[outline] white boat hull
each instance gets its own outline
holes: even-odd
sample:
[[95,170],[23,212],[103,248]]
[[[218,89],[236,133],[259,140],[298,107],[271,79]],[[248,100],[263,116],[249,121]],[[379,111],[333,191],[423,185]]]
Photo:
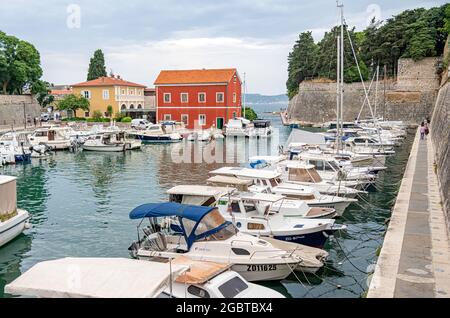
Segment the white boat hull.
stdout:
[[82,148],[85,151],[107,152],[123,152],[125,151],[125,147],[124,145],[120,145],[114,146],[116,145],[106,146],[93,146],[83,145]]
[[30,226],[28,222],[30,217],[27,211],[22,210],[18,210],[18,214],[14,217],[4,222],[0,222],[0,248],[6,244],[14,239],[22,233],[26,229]]

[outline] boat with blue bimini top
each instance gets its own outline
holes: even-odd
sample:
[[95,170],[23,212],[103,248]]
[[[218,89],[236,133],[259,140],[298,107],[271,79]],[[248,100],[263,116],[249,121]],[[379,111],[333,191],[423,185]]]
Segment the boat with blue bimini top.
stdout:
[[[226,221],[216,207],[205,207],[179,204],[171,202],[164,203],[144,204],[134,209],[130,214],[130,218],[134,220],[141,220],[138,226],[138,240],[131,245],[129,249],[133,257],[143,260],[168,262],[167,260],[175,258],[181,254],[191,259],[231,264],[231,269],[238,273],[248,281],[269,281],[286,279],[301,263],[302,259],[294,254],[294,251],[288,251],[276,247],[267,241],[250,235],[241,233],[231,222]],[[146,219],[150,222],[148,226],[143,225]]]

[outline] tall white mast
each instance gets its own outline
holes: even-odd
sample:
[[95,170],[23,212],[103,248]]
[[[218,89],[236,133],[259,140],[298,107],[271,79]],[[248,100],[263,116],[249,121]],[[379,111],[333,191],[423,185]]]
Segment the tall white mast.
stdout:
[[243,118],[246,118],[246,74],[244,71],[244,81],[243,86],[244,84],[243,91]]
[[379,64],[377,64],[376,79],[376,85],[375,102],[374,110],[375,116],[376,118],[373,120],[377,121],[378,119],[378,101],[379,77],[379,68],[380,70]]
[[341,93],[340,82],[340,56],[341,52],[340,47],[341,44],[340,37],[338,34],[337,39],[337,75],[336,82],[337,80],[336,92],[337,96],[336,105],[337,106],[336,111],[336,119],[337,117],[336,126],[337,131],[336,146],[336,153],[338,153],[340,149],[341,138],[340,137],[340,91]]

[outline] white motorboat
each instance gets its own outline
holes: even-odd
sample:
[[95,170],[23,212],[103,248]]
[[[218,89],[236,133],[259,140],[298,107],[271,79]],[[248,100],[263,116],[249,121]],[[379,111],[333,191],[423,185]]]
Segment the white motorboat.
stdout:
[[225,136],[228,137],[251,137],[255,136],[255,128],[253,124],[248,120],[244,118],[239,117],[234,119],[230,119],[228,122],[225,126]]
[[16,177],[12,177],[0,175],[0,247],[6,244],[21,234],[24,230],[29,228],[30,226],[29,220],[30,216],[28,212],[24,210],[17,209]]
[[101,134],[88,138],[81,147],[85,151],[109,152],[124,152],[126,149],[126,144],[124,141],[118,140],[118,133],[103,133],[105,134]]
[[144,143],[172,143],[181,142],[184,138],[177,132],[168,132],[166,126],[161,124],[155,124],[149,126],[146,130],[132,131],[128,133],[133,136],[137,139],[140,140]]
[[250,283],[233,271],[228,270],[229,265],[205,262],[196,262],[184,257],[180,257],[169,263],[153,262],[119,258],[68,258],[42,262],[35,265],[11,283],[5,286],[5,292],[12,295],[43,298],[187,298],[284,298],[281,294],[268,288]]
[[266,138],[272,136],[273,132],[273,129],[269,120],[257,120],[253,121],[255,132],[254,136],[260,138]]
[[320,193],[330,195],[354,198],[358,195],[368,193],[357,189],[358,183],[354,181],[344,181],[340,182],[324,181],[315,168],[315,166],[306,164],[300,161],[287,161],[278,167],[283,176],[283,181],[290,183],[299,184],[316,188]]
[[234,271],[230,270],[231,265],[204,261],[195,261],[183,256],[179,256],[171,264],[183,266],[188,266],[189,270],[184,272],[175,279],[172,288],[167,287],[164,293],[167,297],[186,298],[225,298],[229,299],[236,298],[284,298],[284,296],[272,289],[248,282],[239,274]]
[[33,134],[29,138],[32,145],[36,145],[45,144],[53,150],[65,150],[71,148],[71,141],[70,139],[71,129],[67,127],[55,127],[48,127],[40,128],[36,129]]
[[31,158],[31,152],[30,148],[32,148],[26,133],[9,132],[4,134],[0,137],[0,147],[3,149],[2,152],[12,154],[14,155],[14,162],[10,161],[9,163],[29,162]]
[[189,141],[196,142],[194,141],[203,142],[209,142],[211,141],[213,137],[211,131],[209,130],[202,130],[200,131],[195,131],[188,136],[188,141]]
[[250,193],[248,187],[239,192],[233,187],[242,184],[240,179],[228,177],[217,176],[209,179],[209,181],[223,179],[222,187],[193,185],[184,185],[176,186],[168,190],[169,198],[171,202],[204,206],[218,206],[222,198],[233,196],[234,198],[239,197],[244,201],[255,202],[261,202],[269,205],[270,212],[282,215],[285,217],[293,217],[304,219],[317,219],[332,218],[336,216],[336,210],[328,208],[310,208],[306,202],[299,200],[289,200],[282,196],[265,193]]
[[288,199],[305,201],[310,207],[330,208],[335,210],[338,216],[342,216],[346,208],[352,203],[358,201],[351,198],[319,194],[321,193],[315,188],[292,183],[283,182],[281,173],[274,170],[270,170],[262,169],[258,170],[239,167],[223,167],[209,173],[214,176],[230,176],[246,180],[253,180],[253,185],[249,187],[249,192],[278,194],[287,197]]
[[[135,258],[149,260],[167,260],[182,255],[195,260],[208,261],[233,265],[231,269],[237,272],[248,281],[267,281],[284,279],[291,274],[302,260],[290,252],[275,247],[270,243],[262,239],[246,234],[241,233],[233,224],[225,220],[217,208],[186,205],[169,202],[170,203],[146,204],[138,207],[130,213],[130,218],[141,220],[138,229],[138,241],[132,244],[129,249]],[[141,228],[145,219],[149,219],[149,226]],[[164,218],[164,224],[158,224],[157,218]]]
[[[319,248],[323,248],[329,237],[339,230],[345,230],[345,227],[339,226],[335,226],[335,221],[331,219],[311,219],[296,217],[290,217],[282,213],[274,212],[272,206],[277,202],[284,200],[282,196],[253,193],[239,193],[234,195],[221,197],[218,202],[217,206],[225,219],[233,223],[241,232],[260,237],[270,237],[279,240]],[[309,270],[314,266],[310,266],[306,269],[300,266],[296,270],[305,271]],[[323,266],[315,266],[314,272],[320,269]]]

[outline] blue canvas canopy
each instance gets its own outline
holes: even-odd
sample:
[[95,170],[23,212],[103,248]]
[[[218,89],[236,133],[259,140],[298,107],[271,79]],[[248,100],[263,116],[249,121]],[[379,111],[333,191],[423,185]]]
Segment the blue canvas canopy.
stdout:
[[[189,250],[195,241],[200,240],[217,233],[232,223],[223,220],[224,224],[219,224],[217,227],[208,229],[204,232],[199,234],[195,234],[198,227],[204,217],[217,208],[211,207],[185,205],[172,202],[168,202],[166,203],[159,203],[145,204],[138,207],[131,211],[129,215],[130,219],[138,219],[158,217],[178,217],[180,222],[180,227],[181,231],[185,237]],[[195,222],[195,225],[188,234],[181,219],[187,219]]]
[[149,217],[167,217],[174,216],[188,219],[196,222],[200,221],[203,217],[214,209],[214,207],[193,206],[189,205],[184,205],[172,202],[167,202],[165,203],[157,203],[145,204],[138,207],[131,211],[129,215],[130,219],[141,219]]

